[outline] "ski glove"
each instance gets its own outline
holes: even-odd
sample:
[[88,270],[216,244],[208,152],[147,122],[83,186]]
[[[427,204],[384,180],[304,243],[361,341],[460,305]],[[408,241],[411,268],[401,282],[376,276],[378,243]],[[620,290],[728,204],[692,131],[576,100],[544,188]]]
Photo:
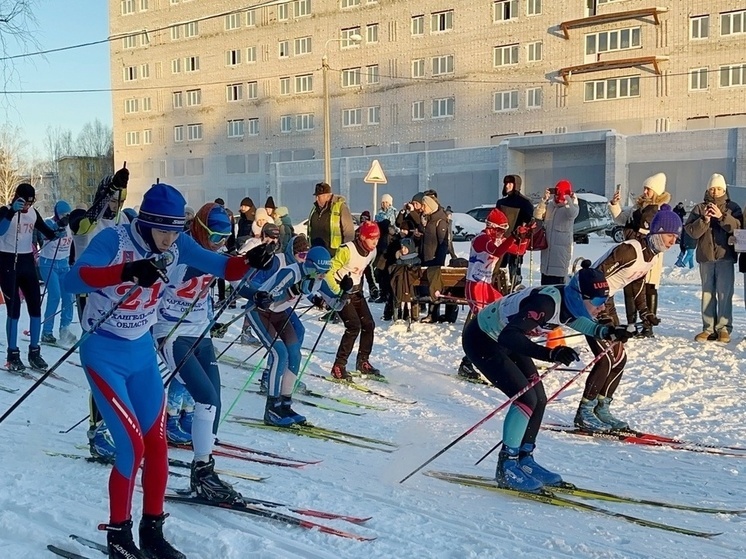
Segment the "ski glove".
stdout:
[[338,283],[340,288],[342,292],[346,294],[351,292],[354,288],[354,284],[353,280],[349,274],[345,275]]
[[269,308],[273,301],[273,298],[270,292],[264,291],[257,291],[253,296],[253,300],[255,304],[259,309],[266,310]]
[[580,356],[573,348],[566,346],[559,346],[554,348],[550,352],[549,357],[552,362],[559,363],[568,366],[574,362],[580,360]]
[[631,325],[632,331],[629,330],[630,326],[607,326],[604,331],[602,337],[603,339],[611,341],[618,341],[625,343],[628,339],[634,335],[635,331],[634,326]]
[[318,295],[314,295],[311,299],[311,303],[316,307],[322,310],[326,309],[325,308],[325,303],[323,299],[323,298]]
[[269,244],[260,244],[247,252],[245,256],[245,260],[250,266],[252,268],[263,270],[270,268],[273,259],[274,253],[273,247]]
[[26,201],[22,198],[18,198],[18,199],[14,201],[11,207],[12,211],[14,212],[18,212],[22,210],[25,206],[26,205]]
[[65,237],[66,235],[66,229],[65,227],[61,227],[55,230],[54,229],[54,233],[55,239],[60,239]]
[[129,177],[129,170],[125,167],[123,167],[114,174],[111,184],[110,189],[116,191],[122,190],[127,188]]
[[162,259],[152,258],[147,259],[143,259],[125,263],[122,268],[121,279],[124,282],[133,282],[142,287],[150,287],[160,280],[167,282],[168,280],[164,270],[165,264]]
[[333,301],[330,306],[331,310],[338,312],[342,310],[349,300],[345,293],[342,296]]
[[653,312],[648,312],[643,315],[641,315],[641,319],[643,323],[643,325],[648,326],[656,326],[660,324],[660,320]]
[[69,223],[69,215],[65,215],[57,221],[57,224],[59,228],[63,228],[64,229]]

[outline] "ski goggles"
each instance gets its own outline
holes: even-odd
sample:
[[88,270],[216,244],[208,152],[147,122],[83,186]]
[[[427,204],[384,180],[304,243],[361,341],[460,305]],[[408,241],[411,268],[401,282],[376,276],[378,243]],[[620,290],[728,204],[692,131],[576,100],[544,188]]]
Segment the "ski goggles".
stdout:
[[206,225],[202,221],[198,216],[196,221],[204,228],[208,235],[208,238],[211,243],[216,244],[226,240],[231,234],[231,232],[217,232],[212,230]]
[[303,262],[305,262],[308,252],[309,251],[304,251],[296,253],[295,252],[295,257],[298,261]]
[[605,305],[606,301],[607,301],[608,297],[604,296],[599,296],[601,297],[585,298],[584,299],[584,300],[589,301],[591,305],[595,307],[599,307]]

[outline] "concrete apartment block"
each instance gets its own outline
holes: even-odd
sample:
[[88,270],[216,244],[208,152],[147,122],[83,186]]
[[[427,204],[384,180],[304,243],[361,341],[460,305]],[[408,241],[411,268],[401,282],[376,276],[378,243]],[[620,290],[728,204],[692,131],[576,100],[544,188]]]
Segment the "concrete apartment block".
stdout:
[[[130,195],[135,201],[156,177],[181,187],[192,206],[222,196],[233,210],[246,194],[260,205],[269,194],[282,199],[296,219],[305,216],[314,182],[322,180],[324,107],[322,57],[327,54],[333,189],[349,196],[354,210],[370,206],[370,188],[361,181],[373,158],[381,160],[390,182],[386,189],[403,197],[430,187],[453,192],[453,199],[440,197],[456,209],[495,200],[500,175],[510,171],[526,175],[527,190],[538,192],[566,175],[587,190],[609,194],[618,183],[631,193],[646,170],[672,167],[669,183],[687,196],[698,188],[682,162],[712,156],[713,165],[733,184],[746,185],[746,172],[739,163],[746,120],[746,6],[742,0],[684,0],[660,3],[643,0],[470,0],[300,0],[277,2],[247,11],[230,0],[110,0],[111,61],[116,162],[127,161],[132,173]],[[348,37],[360,33],[361,44],[354,44]]]

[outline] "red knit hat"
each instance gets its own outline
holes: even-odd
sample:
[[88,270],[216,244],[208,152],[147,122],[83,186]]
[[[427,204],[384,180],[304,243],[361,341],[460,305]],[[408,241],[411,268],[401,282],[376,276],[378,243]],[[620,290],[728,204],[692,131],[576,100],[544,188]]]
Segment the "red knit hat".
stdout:
[[556,184],[555,191],[555,199],[557,203],[564,203],[566,196],[572,195],[572,185],[568,180],[562,179]]

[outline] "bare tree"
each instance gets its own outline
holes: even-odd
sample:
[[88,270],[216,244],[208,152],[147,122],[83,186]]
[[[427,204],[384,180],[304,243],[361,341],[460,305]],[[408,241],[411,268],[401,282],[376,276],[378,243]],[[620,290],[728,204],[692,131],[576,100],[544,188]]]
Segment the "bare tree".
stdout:
[[10,203],[13,195],[18,184],[24,180],[27,180],[27,174],[23,157],[23,153],[27,143],[21,137],[21,132],[19,128],[6,126],[0,129],[0,201],[4,204]]
[[[3,82],[6,86],[18,77],[15,66],[7,60],[17,57],[19,52],[28,52],[30,47],[36,51],[40,48],[38,43],[35,39],[37,24],[33,9],[38,0],[0,0],[0,59]],[[8,56],[11,52],[15,56]]]
[[57,201],[61,196],[61,186],[59,183],[59,170],[58,163],[60,158],[74,154],[72,135],[71,131],[61,128],[60,126],[54,127],[48,126],[44,142],[44,146],[48,159],[48,169],[52,174],[52,181],[50,185],[50,196]]
[[78,155],[92,157],[100,157],[113,156],[113,133],[111,127],[105,125],[96,118],[93,122],[89,122],[84,125],[77,138],[76,146]]

